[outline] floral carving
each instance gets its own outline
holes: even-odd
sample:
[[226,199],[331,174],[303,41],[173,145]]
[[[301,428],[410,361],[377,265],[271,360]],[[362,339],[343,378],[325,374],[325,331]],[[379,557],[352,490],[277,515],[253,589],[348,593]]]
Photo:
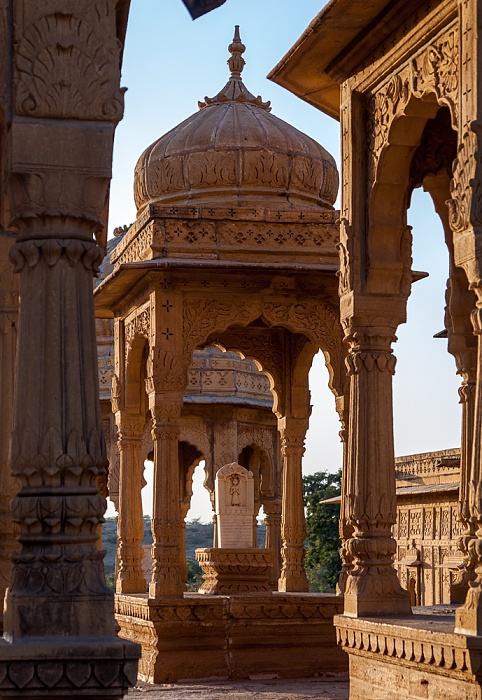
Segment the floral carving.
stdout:
[[453,178],[450,185],[451,198],[447,203],[449,208],[451,228],[456,232],[463,232],[471,226],[482,226],[482,187],[479,176],[481,156],[477,146],[479,127],[476,123],[464,132],[459,142],[456,159],[453,164]]
[[413,60],[411,66],[413,75],[412,82],[414,96],[421,97],[430,92],[434,92],[440,104],[446,104],[450,109],[454,127],[456,128],[458,120],[458,66],[459,58],[458,41],[456,35],[456,29],[451,29],[428,47],[418,56]]
[[241,308],[235,302],[212,299],[200,299],[192,298],[185,301],[183,315],[183,334],[190,353],[204,342],[212,332],[225,330],[228,326],[235,323],[244,325],[255,319],[260,314],[254,303],[249,309]]
[[187,383],[187,368],[181,357],[177,354],[163,348],[158,348],[152,347],[148,357],[147,366],[146,391],[149,394],[157,390],[177,389],[183,391]]
[[18,37],[18,44],[15,56],[15,107],[18,114],[38,117],[104,120],[117,122],[122,118],[124,102],[123,97],[124,89],[119,89],[119,47],[113,36],[110,42],[98,26],[104,26],[109,15],[113,26],[115,19],[112,2],[96,2],[88,14],[81,16],[65,10],[41,16],[23,30],[22,36]]
[[151,315],[150,306],[142,310],[132,319],[125,325],[126,354],[129,352],[131,344],[135,336],[141,336],[149,340],[150,336]]
[[368,149],[370,156],[369,168],[370,182],[374,182],[377,165],[383,148],[388,144],[388,136],[391,125],[394,119],[403,109],[406,105],[410,96],[409,74],[405,71],[400,74],[394,75],[389,82],[373,95],[368,103],[367,116]]
[[458,48],[454,29],[452,28],[421,51],[411,62],[407,64],[373,95],[369,101],[367,111],[367,125],[369,164],[369,184],[371,185],[376,179],[377,168],[383,148],[388,145],[388,136],[393,121],[402,114],[411,96],[422,97],[431,92],[435,94],[439,103],[445,104],[450,108],[453,126],[456,126],[458,121]]

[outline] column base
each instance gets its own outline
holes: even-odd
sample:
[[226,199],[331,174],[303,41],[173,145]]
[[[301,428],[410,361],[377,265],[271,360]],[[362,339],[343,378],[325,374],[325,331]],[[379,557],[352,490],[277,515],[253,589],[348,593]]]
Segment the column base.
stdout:
[[482,591],[479,585],[471,583],[468,588],[467,596],[463,605],[457,609],[455,617],[455,633],[471,636],[482,636]]
[[348,574],[344,598],[344,614],[349,617],[357,617],[383,615],[411,615],[411,606],[409,592],[401,587],[395,569],[391,568],[385,572],[376,571],[372,573],[366,572],[361,575]]
[[307,579],[304,575],[284,577],[282,574],[278,582],[278,591],[286,593],[305,593],[309,592],[309,583]]
[[87,697],[91,700],[113,700],[122,698],[137,680],[137,667],[141,652],[140,646],[134,643],[113,637],[90,638],[79,638],[75,641],[70,637],[59,637],[42,640],[38,638],[25,638],[22,642],[10,643],[0,639],[0,698],[17,698],[21,700],[63,700]]

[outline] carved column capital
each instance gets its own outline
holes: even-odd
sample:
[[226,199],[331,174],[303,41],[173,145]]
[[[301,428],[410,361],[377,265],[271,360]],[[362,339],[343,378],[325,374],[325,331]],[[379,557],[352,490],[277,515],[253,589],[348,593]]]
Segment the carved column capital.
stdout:
[[140,447],[142,443],[142,438],[145,426],[145,422],[141,416],[130,416],[119,412],[116,416],[116,422],[118,433],[117,443],[120,451],[123,447],[133,446]]
[[178,392],[167,392],[163,394],[154,393],[149,395],[149,403],[152,419],[152,434],[153,440],[178,440],[180,435],[179,417],[181,413],[183,402],[183,395]]

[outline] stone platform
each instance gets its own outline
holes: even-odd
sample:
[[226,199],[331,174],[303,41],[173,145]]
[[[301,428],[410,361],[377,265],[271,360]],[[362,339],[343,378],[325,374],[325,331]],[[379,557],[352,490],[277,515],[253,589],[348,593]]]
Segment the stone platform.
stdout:
[[343,598],[334,595],[309,593],[305,594],[275,592],[269,595],[210,596],[195,594],[185,594],[183,599],[150,600],[146,594],[116,595],[116,617],[120,627],[119,636],[142,645],[142,656],[139,666],[139,680],[155,683],[164,683],[187,679],[223,678],[245,679],[258,674],[270,674],[276,677],[297,678],[347,671],[348,657],[337,645],[333,617],[343,611]]
[[258,700],[262,696],[263,700],[331,700],[348,700],[348,674],[326,674],[319,677],[307,679],[291,679],[257,678],[241,681],[211,680],[185,683],[147,684],[140,682],[128,693],[127,700]]
[[404,617],[354,619],[341,615],[335,617],[338,643],[348,653],[350,668],[350,700],[385,700],[388,696],[394,700],[418,700],[425,698],[432,700],[480,700],[482,696],[482,638],[454,634],[454,614],[451,610],[441,614],[437,607],[422,609],[421,614]]

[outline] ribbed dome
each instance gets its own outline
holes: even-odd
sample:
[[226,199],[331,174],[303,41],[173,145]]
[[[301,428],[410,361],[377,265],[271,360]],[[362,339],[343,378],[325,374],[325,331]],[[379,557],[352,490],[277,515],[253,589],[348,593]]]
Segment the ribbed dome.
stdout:
[[141,156],[135,168],[135,199],[139,212],[149,203],[188,205],[262,206],[273,209],[291,207],[332,208],[337,195],[338,185],[338,174],[333,157],[316,141],[270,113],[269,103],[263,103],[260,97],[254,97],[242,83],[241,72],[245,62],[241,55],[245,50],[236,27],[233,43],[229,47],[231,76],[225,87],[213,98],[205,98],[205,102],[199,104],[200,110],[148,147]]

